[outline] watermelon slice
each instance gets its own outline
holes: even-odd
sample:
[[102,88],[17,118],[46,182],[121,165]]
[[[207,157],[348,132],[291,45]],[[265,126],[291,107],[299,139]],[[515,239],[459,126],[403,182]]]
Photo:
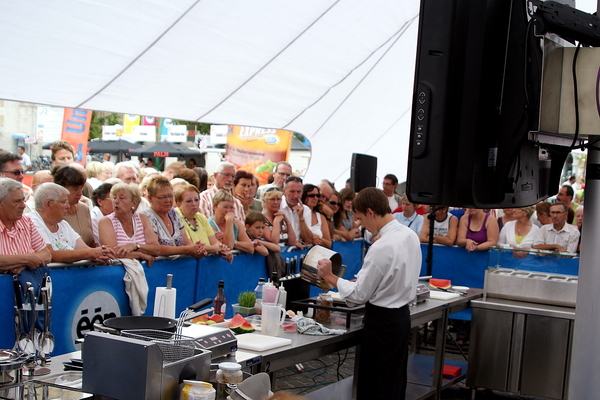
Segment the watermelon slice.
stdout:
[[449,289],[451,286],[451,282],[450,280],[442,279],[429,279],[429,284],[431,287],[445,289]]
[[255,330],[253,326],[240,314],[238,312],[231,320],[228,325],[228,326],[234,333],[239,334],[254,332]]
[[215,323],[219,323],[224,321],[224,319],[225,319],[223,315],[215,314],[213,314],[209,319],[215,322]]

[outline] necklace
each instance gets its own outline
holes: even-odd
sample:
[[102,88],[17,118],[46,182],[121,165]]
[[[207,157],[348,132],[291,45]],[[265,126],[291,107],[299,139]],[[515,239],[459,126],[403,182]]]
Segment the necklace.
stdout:
[[[198,231],[198,227],[196,226],[197,227],[192,226],[192,225],[188,219],[188,218],[184,216],[184,219],[187,224],[194,232]],[[195,218],[192,219],[195,221]]]

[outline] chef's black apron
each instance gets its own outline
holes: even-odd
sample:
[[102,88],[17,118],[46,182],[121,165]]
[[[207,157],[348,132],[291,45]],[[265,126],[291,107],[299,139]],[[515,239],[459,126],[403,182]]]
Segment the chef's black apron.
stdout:
[[380,307],[367,303],[365,309],[364,325],[362,334],[358,371],[357,394],[358,400],[374,400],[379,399],[392,400],[405,399],[407,380],[407,371],[408,349],[410,330],[410,314],[408,305],[393,309]]

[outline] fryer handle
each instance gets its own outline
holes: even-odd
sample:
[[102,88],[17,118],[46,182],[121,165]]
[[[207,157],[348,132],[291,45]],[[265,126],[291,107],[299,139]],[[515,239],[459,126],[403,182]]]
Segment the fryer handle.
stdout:
[[188,309],[193,310],[191,311],[196,311],[207,306],[212,303],[213,300],[209,298],[205,298],[205,299],[198,302],[188,307]]

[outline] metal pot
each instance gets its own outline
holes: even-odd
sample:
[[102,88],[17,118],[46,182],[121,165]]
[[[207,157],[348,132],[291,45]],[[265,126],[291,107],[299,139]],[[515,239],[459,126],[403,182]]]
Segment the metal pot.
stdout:
[[[149,316],[126,316],[124,317],[116,317],[107,319],[103,322],[103,326],[98,324],[94,326],[99,330],[118,334],[124,330],[146,329],[176,332],[178,320],[169,318]],[[196,311],[212,303],[212,299],[207,298],[188,307],[189,310]]]

